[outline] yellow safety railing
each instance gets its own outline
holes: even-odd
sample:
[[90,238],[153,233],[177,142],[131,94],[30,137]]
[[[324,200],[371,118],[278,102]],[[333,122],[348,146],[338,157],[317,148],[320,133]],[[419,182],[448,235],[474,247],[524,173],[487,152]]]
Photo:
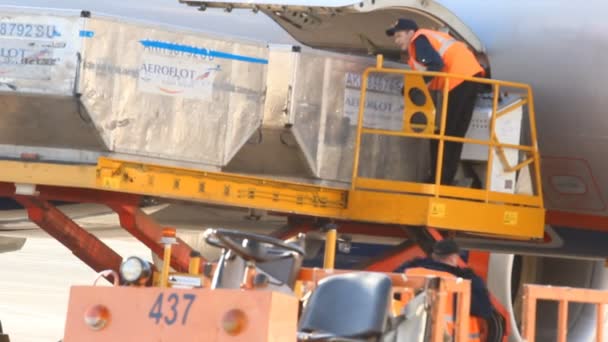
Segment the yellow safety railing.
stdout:
[[[423,72],[404,69],[384,68],[383,56],[378,54],[376,66],[367,68],[362,75],[361,92],[354,155],[351,190],[361,189],[420,194],[438,197],[448,197],[495,203],[507,203],[532,207],[543,208],[542,189],[540,173],[540,157],[538,149],[533,97],[530,86],[525,84],[490,79],[449,74],[440,72]],[[358,177],[362,135],[368,134],[439,140],[434,184]],[[488,140],[483,140],[445,135],[446,127],[450,79],[460,79],[493,86],[492,109]],[[364,127],[364,119],[368,79],[371,73],[397,74],[404,76],[404,122],[403,129],[399,131]],[[486,170],[485,189],[474,189],[440,184],[443,165],[444,142],[455,142],[484,145],[488,146],[488,156]],[[534,181],[532,194],[515,194],[491,191],[492,166],[494,155],[493,150],[500,159],[505,172],[515,172],[527,166],[533,167]],[[431,101],[417,110],[425,115],[427,124],[423,125],[412,124],[410,120],[416,108],[412,109],[412,100],[406,95],[405,86],[408,82],[424,92],[427,99],[431,99],[429,92],[423,79],[424,75],[443,79],[443,83],[439,132],[435,134],[434,112],[435,108]],[[496,120],[523,106],[527,106],[530,132],[530,145],[520,145],[500,143],[495,131]],[[522,93],[524,99],[499,111],[498,104],[501,87],[518,90]],[[514,149],[527,154],[526,159],[515,165],[510,165],[505,154],[504,149]]]

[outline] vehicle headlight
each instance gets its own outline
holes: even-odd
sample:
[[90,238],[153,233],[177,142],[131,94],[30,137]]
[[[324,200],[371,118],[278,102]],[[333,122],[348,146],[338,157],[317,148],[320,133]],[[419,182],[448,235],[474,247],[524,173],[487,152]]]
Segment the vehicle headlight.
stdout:
[[128,284],[144,285],[150,278],[152,273],[150,264],[138,257],[133,256],[128,258],[121,264],[120,269],[120,275],[123,280]]

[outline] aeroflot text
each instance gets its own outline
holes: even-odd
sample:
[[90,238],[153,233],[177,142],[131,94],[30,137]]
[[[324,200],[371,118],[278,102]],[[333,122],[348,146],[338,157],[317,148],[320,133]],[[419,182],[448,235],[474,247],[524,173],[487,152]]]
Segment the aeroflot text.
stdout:
[[142,64],[141,71],[148,74],[153,74],[167,76],[178,79],[194,79],[196,71],[191,69],[178,68],[173,66],[160,65],[156,64]]

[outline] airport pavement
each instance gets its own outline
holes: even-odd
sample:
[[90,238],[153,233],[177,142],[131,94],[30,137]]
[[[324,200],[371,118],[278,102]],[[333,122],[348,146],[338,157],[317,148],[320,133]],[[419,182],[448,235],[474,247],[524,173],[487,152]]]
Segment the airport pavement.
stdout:
[[[74,256],[68,249],[52,238],[41,236],[29,238],[20,251],[0,254],[0,266],[2,270],[0,278],[0,317],[5,332],[9,334],[12,342],[35,342],[58,341],[63,337],[70,285],[91,285],[96,277],[96,273]],[[150,254],[143,244],[132,238],[113,237],[102,240],[124,257],[134,255],[150,259]]]

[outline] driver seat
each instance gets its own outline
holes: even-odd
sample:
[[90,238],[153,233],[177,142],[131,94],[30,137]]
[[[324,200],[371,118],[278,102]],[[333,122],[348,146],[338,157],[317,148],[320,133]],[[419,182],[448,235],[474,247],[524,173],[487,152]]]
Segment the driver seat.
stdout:
[[326,340],[339,341],[378,341],[386,331],[389,314],[389,306],[391,302],[392,291],[390,278],[384,274],[369,272],[359,272],[332,276],[320,280],[308,301],[301,316],[298,329],[298,341]]
[[[263,262],[256,262],[256,273],[268,276],[268,285],[265,289],[288,293],[293,293],[293,291],[298,274],[302,266],[304,257],[296,252],[287,253],[280,251],[285,256],[279,259]],[[228,250],[224,250],[217,264],[222,263],[224,267],[214,275],[212,283],[212,288],[239,288],[241,284],[247,268],[247,263],[243,258]],[[296,238],[287,242],[300,247],[304,250],[305,238],[302,233]],[[255,243],[244,240],[242,245],[256,248]],[[267,249],[264,253],[274,253],[274,249]]]

